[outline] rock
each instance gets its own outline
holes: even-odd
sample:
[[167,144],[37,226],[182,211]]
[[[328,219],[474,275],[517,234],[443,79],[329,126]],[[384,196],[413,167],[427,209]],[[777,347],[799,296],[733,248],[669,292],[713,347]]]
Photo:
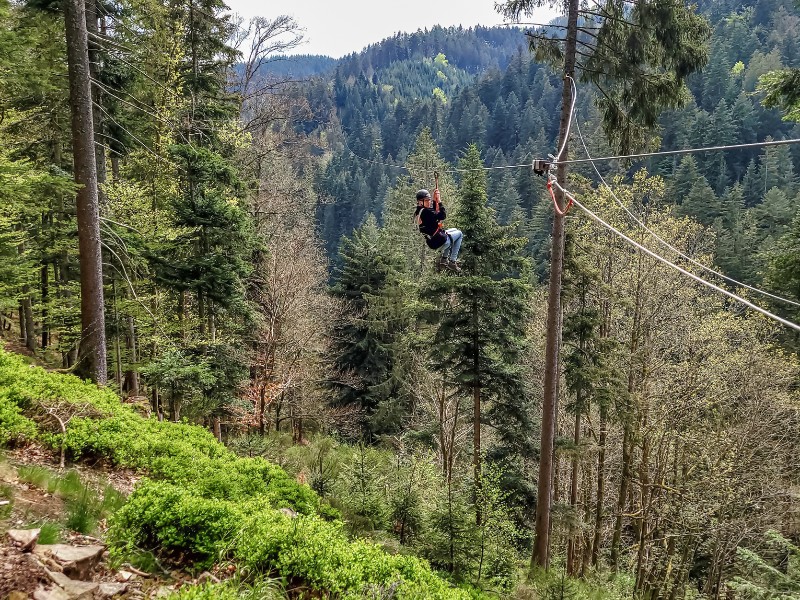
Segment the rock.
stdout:
[[61,587],[65,587],[67,585],[71,582],[70,578],[60,572],[56,571],[52,571],[48,570],[47,573],[48,576],[52,582]]
[[23,552],[30,551],[35,545],[38,540],[41,530],[37,528],[38,529],[9,530],[7,534],[13,544],[20,547]]
[[61,585],[62,589],[66,592],[70,600],[92,600],[95,590],[99,589],[99,584],[95,582],[78,581],[74,580],[70,580],[65,585]]
[[69,595],[65,591],[58,587],[48,590],[40,587],[35,591],[33,596],[34,600],[70,600]]
[[110,598],[127,592],[128,588],[128,583],[121,583],[107,582],[105,583],[101,583],[97,591],[98,595],[102,598]]
[[7,597],[7,600],[29,600],[29,597],[27,593],[14,590],[16,591],[11,591]]
[[291,509],[286,507],[280,509],[280,513],[281,511],[282,513],[290,518],[295,518],[297,517],[297,513]]
[[210,581],[214,583],[219,583],[220,579],[209,572],[205,571],[198,576],[197,581],[198,584],[203,583],[207,581]]
[[86,580],[91,577],[91,572],[99,562],[105,549],[103,546],[72,546],[64,544],[56,544],[52,545],[39,545],[35,547],[34,552],[39,555],[46,557],[50,555],[60,564],[65,575],[73,579]]
[[133,573],[123,570],[121,570],[116,573],[116,578],[118,582],[126,582],[130,580],[134,575]]

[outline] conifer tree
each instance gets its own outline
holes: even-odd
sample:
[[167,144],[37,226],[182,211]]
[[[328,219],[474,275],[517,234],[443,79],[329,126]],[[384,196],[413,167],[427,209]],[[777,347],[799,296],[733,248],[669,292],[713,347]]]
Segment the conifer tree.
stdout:
[[691,217],[703,224],[707,226],[713,225],[714,220],[722,214],[722,210],[718,199],[705,177],[700,176],[695,181],[686,196],[682,198],[682,202],[677,208],[678,214]]
[[[506,484],[519,494],[527,493],[518,459],[532,451],[532,441],[530,436],[531,410],[524,384],[524,374],[520,359],[524,346],[530,264],[519,254],[524,245],[524,239],[510,237],[509,228],[498,225],[493,210],[487,206],[486,181],[478,148],[473,143],[459,165],[466,172],[460,186],[461,203],[458,223],[464,234],[463,275],[439,277],[428,280],[423,296],[437,305],[433,313],[437,328],[430,347],[430,355],[435,368],[459,391],[470,396],[473,402],[473,466],[476,485],[480,482],[481,462],[484,458],[507,463]],[[497,432],[497,442],[492,448],[482,449],[481,424],[490,425]]]
[[339,265],[334,276],[333,295],[342,301],[342,313],[333,326],[330,352],[335,375],[331,385],[335,392],[334,405],[355,408],[361,412],[360,424],[364,438],[371,443],[375,436],[396,431],[407,408],[404,404],[404,379],[398,359],[403,349],[402,338],[410,323],[403,309],[405,299],[402,293],[402,259],[388,247],[384,233],[378,228],[374,216],[369,215],[363,225],[342,241]]
[[792,600],[800,596],[800,548],[778,532],[771,529],[766,535],[770,546],[763,556],[749,549],[741,547],[736,548],[737,567],[740,573],[728,585],[739,597],[751,600]]

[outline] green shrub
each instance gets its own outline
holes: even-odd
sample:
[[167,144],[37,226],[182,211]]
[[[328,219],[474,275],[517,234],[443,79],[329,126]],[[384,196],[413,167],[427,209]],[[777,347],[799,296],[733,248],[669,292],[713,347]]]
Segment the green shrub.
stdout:
[[20,408],[16,405],[0,391],[0,447],[13,442],[18,443],[25,440],[32,439],[36,436],[36,430],[35,423],[21,414]]
[[451,587],[435,574],[426,562],[416,557],[386,554],[379,546],[360,540],[348,541],[339,522],[327,522],[315,516],[300,516],[293,519],[274,512],[252,514],[245,524],[235,548],[235,556],[241,563],[258,572],[271,571],[285,577],[298,577],[312,589],[321,590],[344,597],[361,597],[370,590],[394,590],[396,598],[437,598],[446,599],[469,598],[471,593]]
[[201,569],[213,563],[227,547],[237,531],[243,515],[234,503],[221,500],[201,498],[181,487],[170,483],[145,480],[139,484],[126,503],[115,515],[108,533],[112,559],[121,559],[129,552],[137,550],[158,550],[162,554],[172,558],[182,555],[196,562]]
[[[201,569],[226,556],[235,557],[254,574],[275,574],[320,592],[355,598],[392,589],[395,598],[459,599],[472,597],[477,593],[450,587],[424,561],[412,557],[387,555],[379,546],[362,541],[349,542],[337,510],[322,502],[309,487],[298,483],[281,469],[260,458],[238,458],[201,427],[142,418],[112,393],[71,376],[57,375],[26,365],[19,359],[0,351],[0,397],[22,410],[35,403],[66,402],[78,405],[91,404],[96,414],[104,418],[73,417],[64,440],[69,457],[103,457],[113,463],[146,471],[150,478],[141,481],[124,506],[113,515],[108,536],[113,559],[155,557],[155,553],[176,562],[191,561]],[[221,586],[201,586],[179,592],[181,599],[241,597],[236,590]],[[41,435],[54,446],[60,446],[61,435]],[[291,519],[277,509],[287,507],[300,514]],[[322,474],[330,478],[329,468]]]
[[278,582],[268,579],[258,579],[254,582],[245,583],[235,579],[217,583],[206,583],[196,586],[184,586],[177,592],[168,596],[166,600],[282,600],[288,597]]
[[228,582],[217,583],[206,583],[196,586],[186,586],[174,593],[167,596],[167,600],[239,600],[240,597],[236,586]]

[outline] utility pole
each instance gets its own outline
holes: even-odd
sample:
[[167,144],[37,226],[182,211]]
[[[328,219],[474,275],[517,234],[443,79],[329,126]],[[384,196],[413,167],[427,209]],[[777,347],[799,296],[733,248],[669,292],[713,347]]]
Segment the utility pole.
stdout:
[[[547,308],[544,389],[540,457],[535,524],[535,538],[531,566],[547,569],[549,565],[550,547],[551,510],[553,490],[554,445],[556,427],[558,384],[560,373],[560,362],[559,358],[562,332],[561,297],[565,239],[565,216],[555,210],[552,227],[549,288]],[[569,0],[567,30],[565,42],[564,73],[558,147],[563,150],[557,160],[566,160],[568,153],[568,135],[571,116],[572,86],[567,76],[574,77],[577,37],[577,28],[579,5],[578,0]],[[566,186],[568,166],[560,161],[556,167],[556,179],[559,186]],[[565,205],[563,192],[555,185],[556,201],[562,209]]]
[[79,187],[77,192],[76,207],[80,262],[81,304],[81,316],[82,328],[79,349],[78,370],[102,386],[107,382],[106,346],[101,242],[99,223],[98,189],[95,153],[92,102],[88,50],[88,41],[85,0],[64,0],[71,115],[74,178]]

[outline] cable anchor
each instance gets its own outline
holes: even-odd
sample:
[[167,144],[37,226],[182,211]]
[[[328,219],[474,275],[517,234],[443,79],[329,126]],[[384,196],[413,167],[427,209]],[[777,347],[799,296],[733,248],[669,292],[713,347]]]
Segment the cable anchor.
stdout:
[[534,173],[539,176],[543,176],[548,173],[551,166],[551,163],[543,159],[534,159],[531,166]]

